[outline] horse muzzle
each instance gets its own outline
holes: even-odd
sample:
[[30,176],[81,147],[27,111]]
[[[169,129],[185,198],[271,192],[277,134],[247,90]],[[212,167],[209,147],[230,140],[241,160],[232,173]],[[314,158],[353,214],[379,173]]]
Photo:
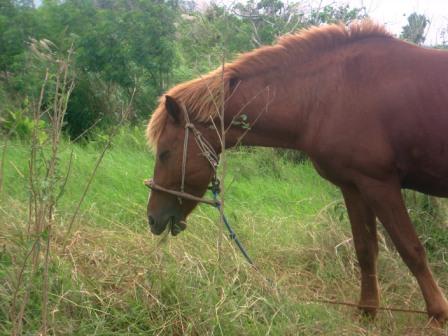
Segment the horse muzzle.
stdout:
[[157,220],[152,216],[148,214],[148,221],[150,228],[151,232],[156,235],[160,235],[168,228],[168,229],[174,237],[187,228],[187,226],[185,221],[179,219],[174,216],[170,216],[161,220]]

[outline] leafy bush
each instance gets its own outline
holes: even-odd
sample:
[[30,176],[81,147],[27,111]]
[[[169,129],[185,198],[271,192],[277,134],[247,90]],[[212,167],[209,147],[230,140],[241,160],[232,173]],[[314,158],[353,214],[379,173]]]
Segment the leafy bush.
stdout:
[[[11,136],[15,136],[21,139],[27,139],[31,138],[35,125],[35,121],[31,118],[27,105],[22,109],[16,109],[7,111],[6,118],[2,120],[0,118],[0,126],[3,131]],[[45,141],[45,134],[46,122],[43,120],[39,120],[37,123],[37,127],[36,129],[38,133],[37,135],[40,141]]]

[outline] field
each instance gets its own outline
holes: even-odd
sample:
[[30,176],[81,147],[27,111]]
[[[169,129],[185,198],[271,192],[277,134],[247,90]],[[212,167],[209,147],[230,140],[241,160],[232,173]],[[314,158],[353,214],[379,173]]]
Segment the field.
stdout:
[[[226,237],[215,209],[200,205],[189,219],[187,230],[178,236],[162,239],[149,234],[145,215],[148,192],[141,181],[152,175],[153,158],[143,139],[143,127],[125,127],[114,139],[102,162],[70,231],[70,221],[104,144],[100,139],[83,145],[63,142],[60,157],[61,171],[66,171],[72,154],[72,166],[66,186],[54,213],[48,268],[48,331],[55,335],[434,335],[434,330],[425,329],[426,315],[380,312],[374,322],[361,318],[354,308],[311,302],[316,299],[357,302],[359,289],[359,274],[345,208],[338,190],[318,176],[310,163],[296,164],[283,158],[271,149],[240,149],[228,152],[228,173],[226,177],[226,215],[260,271],[250,267]],[[9,144],[4,163],[4,179],[0,203],[0,335],[9,335],[15,330],[11,317],[26,299],[23,315],[23,334],[38,334],[41,326],[45,271],[43,261],[34,273],[31,268],[28,254],[34,241],[28,234],[29,162],[30,144],[13,139]],[[448,237],[446,203],[413,193],[407,193],[408,207],[427,250],[433,270],[442,287],[448,294]],[[383,305],[423,310],[424,304],[416,282],[402,262],[384,231],[380,229],[379,273]]]

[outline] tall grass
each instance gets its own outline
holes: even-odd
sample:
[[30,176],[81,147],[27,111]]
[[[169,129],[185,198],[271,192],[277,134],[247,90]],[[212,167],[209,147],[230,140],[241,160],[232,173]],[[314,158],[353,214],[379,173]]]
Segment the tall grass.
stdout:
[[[431,335],[434,331],[425,331],[426,318],[422,316],[381,312],[375,322],[364,321],[350,308],[311,303],[306,300],[320,298],[357,301],[359,287],[359,275],[348,222],[341,196],[336,189],[316,175],[310,163],[297,165],[276,156],[273,150],[240,149],[228,153],[228,168],[226,206],[226,214],[260,270],[250,268],[228,239],[224,239],[219,262],[216,246],[221,231],[217,212],[206,206],[200,206],[189,219],[187,230],[177,237],[162,241],[148,233],[145,212],[147,192],[141,181],[150,176],[153,166],[152,154],[146,148],[143,137],[143,127],[128,127],[120,129],[106,154],[81,208],[81,212],[68,241],[64,242],[67,226],[88,178],[104,145],[102,138],[87,144],[71,144],[62,139],[59,162],[61,171],[66,169],[72,155],[71,172],[54,214],[51,242],[52,254],[48,268],[48,333],[68,335],[361,335]],[[11,334],[13,327],[10,311],[19,272],[30,246],[25,234],[28,223],[28,172],[29,143],[12,140],[5,155],[4,187],[0,210],[0,334]],[[424,305],[418,286],[384,234],[380,229],[380,257],[379,264],[382,304],[421,309]],[[443,223],[444,203],[435,206],[423,196],[409,194],[408,201],[410,212],[429,251],[431,262],[442,287],[448,290],[448,275],[446,258],[448,233]],[[41,277],[36,277],[24,314],[23,334],[41,333]]]

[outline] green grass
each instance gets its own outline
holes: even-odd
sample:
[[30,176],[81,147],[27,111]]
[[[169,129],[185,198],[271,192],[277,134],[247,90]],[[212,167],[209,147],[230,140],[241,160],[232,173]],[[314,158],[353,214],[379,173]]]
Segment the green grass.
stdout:
[[[295,165],[280,158],[270,149],[243,149],[229,152],[226,203],[226,214],[261,272],[251,269],[228,239],[224,238],[221,250],[216,249],[223,233],[215,209],[202,205],[190,216],[187,231],[164,242],[148,233],[145,210],[148,192],[141,182],[152,175],[153,159],[144,142],[141,129],[125,128],[114,140],[111,150],[107,153],[82,207],[65,249],[63,245],[68,223],[85,186],[103,145],[100,141],[78,146],[66,143],[60,159],[63,174],[73,150],[73,164],[65,192],[58,205],[51,252],[50,277],[50,332],[61,335],[334,335],[425,335],[426,316],[380,312],[375,322],[363,321],[352,308],[311,303],[306,300],[317,298],[357,301],[359,288],[359,275],[348,222],[341,196],[337,189],[319,177],[309,163]],[[27,165],[29,145],[14,140],[8,149],[5,166],[5,183],[0,205],[0,335],[11,334],[10,309],[21,266],[32,242],[26,238],[28,190]],[[442,217],[444,204],[433,205],[425,197],[408,194],[410,212],[428,249],[430,259],[441,286],[448,291],[448,275],[446,257],[448,253],[448,233]],[[401,261],[384,233],[380,230],[381,257],[379,262],[382,304],[419,309],[425,308],[417,284]],[[25,285],[31,284],[30,300],[25,313],[24,334],[37,334],[40,326],[42,274],[40,269],[33,278],[28,270],[24,275]]]

